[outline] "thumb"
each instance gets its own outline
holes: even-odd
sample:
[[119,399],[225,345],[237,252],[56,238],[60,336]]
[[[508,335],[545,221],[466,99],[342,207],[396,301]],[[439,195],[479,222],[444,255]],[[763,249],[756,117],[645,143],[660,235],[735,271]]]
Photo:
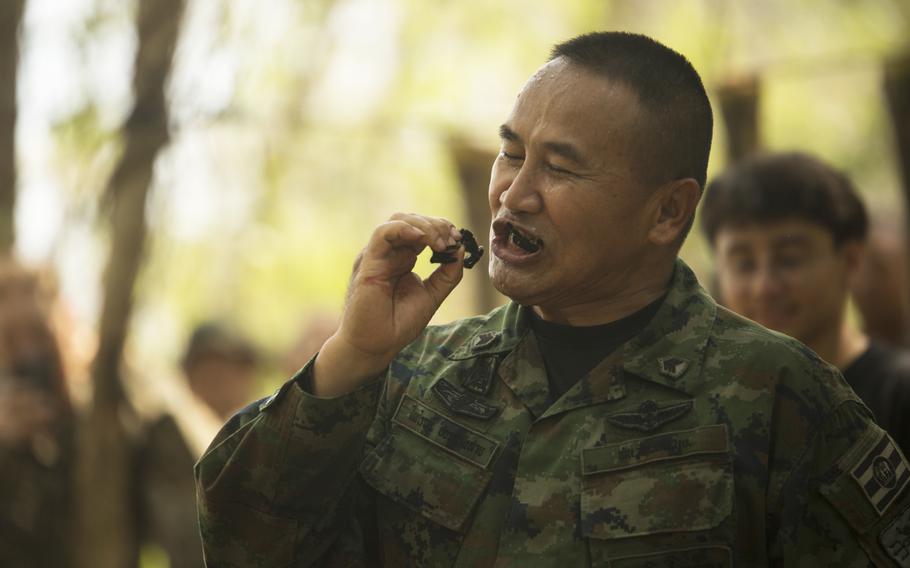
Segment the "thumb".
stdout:
[[460,247],[457,252],[455,262],[440,265],[424,282],[425,288],[436,304],[437,308],[459,283],[462,279],[464,272],[463,260],[464,256],[464,248]]

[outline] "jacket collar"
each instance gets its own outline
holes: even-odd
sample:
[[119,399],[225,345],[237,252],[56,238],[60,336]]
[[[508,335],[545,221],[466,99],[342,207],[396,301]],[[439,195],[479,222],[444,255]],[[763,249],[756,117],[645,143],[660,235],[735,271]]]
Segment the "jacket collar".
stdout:
[[464,342],[448,355],[449,360],[463,360],[488,355],[492,355],[513,351],[530,331],[528,319],[530,315],[526,308],[514,302],[509,303],[492,311],[475,331]]
[[716,315],[716,304],[699,285],[693,272],[683,261],[678,259],[666,298],[655,315],[640,334],[616,350],[570,389],[545,412],[544,416],[551,416],[576,408],[625,397],[625,379],[630,375],[691,395],[697,389],[705,352]]
[[681,259],[677,259],[668,293],[656,314],[640,334],[619,348],[550,406],[546,371],[529,324],[529,308],[512,302],[492,312],[471,336],[448,356],[453,360],[463,360],[481,356],[508,353],[499,366],[500,377],[536,417],[550,416],[576,408],[625,397],[624,375],[629,374],[691,395],[697,389],[705,352],[716,315],[717,305],[698,283],[694,273]]

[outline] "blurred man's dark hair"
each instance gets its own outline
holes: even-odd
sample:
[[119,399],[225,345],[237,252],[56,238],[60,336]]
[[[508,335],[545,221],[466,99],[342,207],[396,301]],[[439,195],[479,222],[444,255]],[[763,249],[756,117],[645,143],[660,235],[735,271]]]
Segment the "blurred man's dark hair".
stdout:
[[217,322],[205,322],[194,329],[182,360],[182,366],[185,372],[189,374],[194,366],[201,361],[214,358],[227,361],[240,366],[255,366],[258,362],[258,354],[252,343],[228,325]]
[[550,60],[562,57],[609,79],[623,84],[636,93],[647,115],[638,135],[636,151],[643,169],[640,173],[657,183],[693,177],[701,187],[705,186],[712,135],[713,119],[709,100],[700,77],[689,61],[682,55],[646,36],[623,32],[599,32],[582,35],[555,46],[552,51]]
[[753,158],[731,167],[708,185],[703,199],[700,222],[704,235],[713,243],[719,230],[726,225],[738,226],[756,223],[766,224],[784,220],[795,219],[813,222],[821,226],[832,235],[836,247],[851,241],[864,241],[868,230],[868,218],[865,208],[849,178],[814,157],[801,153],[788,153]]

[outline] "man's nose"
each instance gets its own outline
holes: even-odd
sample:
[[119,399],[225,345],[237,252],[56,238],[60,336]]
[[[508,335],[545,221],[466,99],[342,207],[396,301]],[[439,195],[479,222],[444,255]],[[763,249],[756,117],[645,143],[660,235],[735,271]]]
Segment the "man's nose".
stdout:
[[502,206],[510,211],[526,213],[538,213],[542,208],[543,203],[541,198],[538,178],[530,167],[525,163],[506,189],[499,195],[499,201]]
[[773,266],[767,265],[757,269],[753,282],[753,288],[756,295],[760,297],[776,297],[784,290],[784,282],[779,270]]

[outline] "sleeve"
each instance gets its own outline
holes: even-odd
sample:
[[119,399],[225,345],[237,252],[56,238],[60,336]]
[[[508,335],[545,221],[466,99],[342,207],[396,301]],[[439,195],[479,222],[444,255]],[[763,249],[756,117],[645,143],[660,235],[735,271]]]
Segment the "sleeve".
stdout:
[[770,537],[772,565],[805,568],[818,566],[869,567],[895,567],[910,568],[910,466],[891,437],[875,423],[868,409],[855,399],[842,403],[827,416],[788,475],[781,494],[776,514],[777,522]]
[[905,456],[910,455],[910,361],[904,354],[902,370],[897,374],[885,394],[886,399],[890,404],[890,412],[887,424],[881,424],[886,427]]
[[269,398],[251,405],[234,416],[222,429],[195,467],[198,515],[206,563],[209,568],[261,566],[280,567],[297,566],[362,565],[368,538],[358,518],[366,509],[369,498],[357,472],[369,429],[374,420],[383,381],[376,380],[347,395],[328,399],[315,397],[300,387],[312,370],[312,361]]

